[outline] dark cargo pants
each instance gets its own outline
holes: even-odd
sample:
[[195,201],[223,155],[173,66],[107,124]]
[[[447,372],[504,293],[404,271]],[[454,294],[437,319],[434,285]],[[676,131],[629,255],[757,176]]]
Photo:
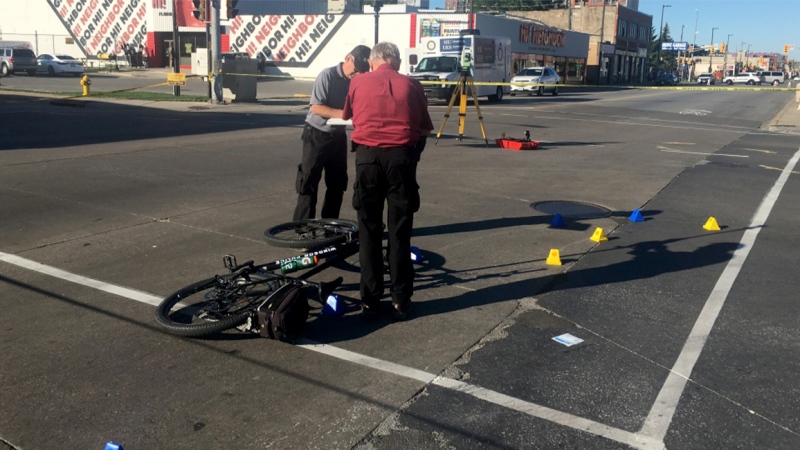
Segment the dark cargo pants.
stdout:
[[298,194],[297,203],[292,220],[299,220],[315,218],[319,184],[324,170],[326,190],[320,214],[320,218],[338,218],[344,193],[348,184],[347,171],[347,137],[345,132],[333,133],[325,132],[313,127],[306,123],[302,134],[303,146],[303,154],[301,163],[298,167],[296,182],[296,190]]
[[420,152],[412,147],[379,148],[356,145],[356,180],[354,186],[353,206],[357,210],[359,231],[361,276],[360,293],[362,301],[369,306],[373,306],[383,297],[384,287],[383,281],[384,265],[382,252],[384,203],[387,203],[388,259],[392,284],[391,295],[394,302],[403,303],[410,301],[413,291],[414,270],[410,256],[410,241],[413,225],[413,215],[420,207],[419,188],[416,179],[416,168]]

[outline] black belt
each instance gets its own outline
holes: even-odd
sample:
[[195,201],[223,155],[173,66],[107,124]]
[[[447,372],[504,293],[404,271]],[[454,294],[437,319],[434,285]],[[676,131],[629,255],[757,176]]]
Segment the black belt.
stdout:
[[305,124],[306,128],[310,130],[319,134],[326,135],[324,136],[336,137],[344,135],[346,132],[345,128],[343,126],[341,131],[337,131],[329,132],[321,130],[307,123]]

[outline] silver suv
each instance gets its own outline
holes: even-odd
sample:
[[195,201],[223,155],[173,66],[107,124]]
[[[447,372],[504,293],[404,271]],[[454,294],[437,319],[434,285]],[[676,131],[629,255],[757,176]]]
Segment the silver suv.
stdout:
[[0,41],[0,75],[5,76],[18,72],[26,72],[31,76],[35,75],[38,66],[38,62],[36,56],[32,50],[27,48],[9,47],[3,47]]
[[766,83],[775,86],[782,84],[785,80],[785,76],[784,72],[774,71],[764,71],[758,73],[759,78],[760,80],[758,84]]
[[716,81],[714,75],[710,73],[701,73],[697,78],[698,85],[699,84],[709,84],[714,85]]

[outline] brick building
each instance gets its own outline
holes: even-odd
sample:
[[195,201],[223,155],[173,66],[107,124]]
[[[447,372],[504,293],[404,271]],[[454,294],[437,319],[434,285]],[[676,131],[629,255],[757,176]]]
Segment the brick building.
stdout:
[[515,11],[508,14],[539,20],[547,25],[590,34],[590,43],[587,58],[587,82],[591,84],[603,84],[641,82],[646,79],[652,22],[652,16],[638,11],[639,0],[573,0],[572,8],[563,8],[544,11]]

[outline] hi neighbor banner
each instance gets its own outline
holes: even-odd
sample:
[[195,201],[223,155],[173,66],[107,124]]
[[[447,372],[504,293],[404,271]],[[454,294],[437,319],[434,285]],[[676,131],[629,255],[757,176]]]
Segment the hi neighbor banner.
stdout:
[[125,43],[138,47],[146,42],[147,29],[145,17],[147,9],[146,2],[155,0],[47,0],[75,41],[87,56],[91,57],[101,53],[111,53]]
[[301,67],[307,67],[325,45],[347,19],[348,15],[267,15],[239,16],[232,20],[229,26],[229,38],[230,52],[245,52],[252,58],[262,55],[265,59],[278,65]]

